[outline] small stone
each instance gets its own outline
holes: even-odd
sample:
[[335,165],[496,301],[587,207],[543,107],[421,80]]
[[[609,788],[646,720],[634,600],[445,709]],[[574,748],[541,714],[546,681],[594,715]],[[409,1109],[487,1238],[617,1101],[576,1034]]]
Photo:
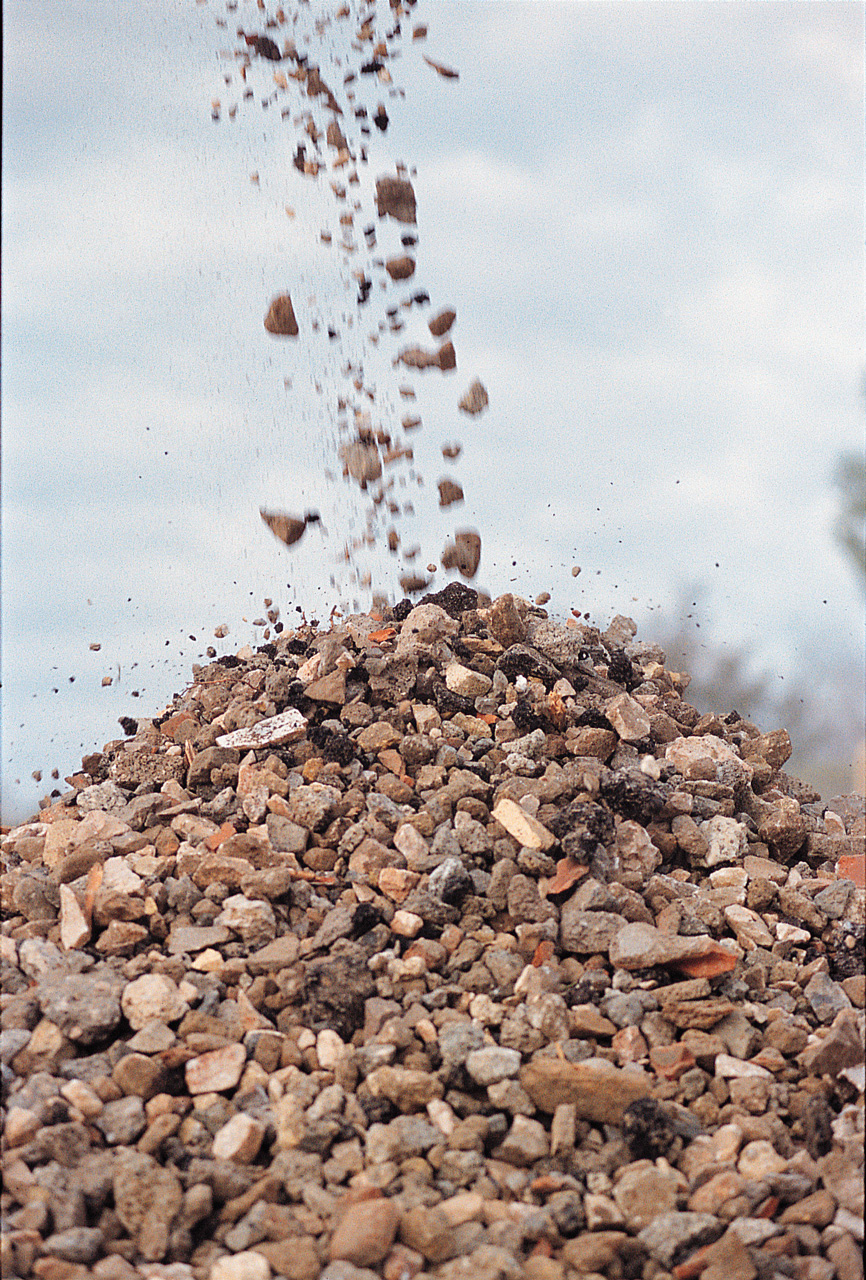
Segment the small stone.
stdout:
[[452,661],[445,667],[445,679],[447,688],[463,696],[473,698],[481,697],[490,691],[492,681],[490,677],[466,667],[456,661]]
[[770,950],[774,942],[773,936],[759,914],[742,905],[733,904],[724,908],[724,914],[736,937],[739,944],[747,952],[755,950],[760,947]]
[[61,1258],[72,1263],[91,1264],[101,1255],[103,1244],[103,1233],[100,1228],[79,1226],[66,1229],[48,1236],[43,1245],[44,1252],[52,1257]]
[[616,1204],[621,1211],[629,1230],[636,1233],[649,1224],[661,1213],[676,1210],[678,1197],[683,1189],[684,1178],[670,1167],[662,1168],[652,1165],[648,1167],[627,1167],[614,1187],[613,1196]]
[[217,737],[216,741],[219,747],[234,749],[256,749],[269,745],[279,745],[297,741],[306,735],[307,722],[304,716],[294,708],[290,708],[280,714],[260,720],[249,729],[242,729]]
[[439,481],[437,486],[439,493],[439,506],[444,508],[463,501],[464,497],[464,493],[462,487],[450,479],[446,478]]
[[851,1003],[840,984],[832,980],[828,974],[820,972],[813,975],[802,992],[820,1023],[831,1023],[841,1011],[851,1009]]
[[784,1172],[787,1167],[787,1160],[776,1152],[771,1142],[764,1140],[756,1140],[745,1145],[740,1153],[737,1164],[738,1171],[745,1178],[757,1181],[775,1174]]
[[816,1043],[807,1047],[800,1055],[800,1063],[810,1074],[819,1075],[828,1074],[835,1077],[845,1068],[859,1066],[864,1060],[864,1047],[854,1011],[843,1008],[835,1017],[827,1035]]
[[230,1118],[214,1135],[213,1146],[213,1155],[215,1159],[224,1159],[240,1165],[248,1165],[256,1158],[265,1135],[265,1126],[244,1112],[239,1112]]
[[67,884],[61,884],[59,888],[61,917],[60,936],[62,946],[67,950],[77,949],[85,945],[90,938],[91,932],[89,923],[78,901],[77,897]]
[[474,577],[479,567],[481,554],[481,539],[477,531],[470,529],[456,530],[453,542],[447,543],[443,550],[440,561],[444,569],[456,568],[464,578],[469,579]]
[[376,180],[376,200],[379,217],[389,215],[399,222],[413,224],[416,220],[416,205],[414,189],[407,180],[384,175]]
[[287,294],[276,296],[271,302],[269,309],[264,321],[264,326],[268,332],[275,335],[297,337],[299,329],[290,296]]
[[239,1081],[246,1059],[246,1050],[243,1044],[233,1043],[222,1048],[211,1051],[189,1060],[185,1066],[185,1077],[188,1090],[193,1095],[204,1093],[217,1092],[233,1088]]
[[469,1052],[466,1059],[466,1071],[479,1086],[485,1087],[498,1081],[516,1076],[521,1065],[521,1055],[517,1050],[493,1046],[489,1046]]
[[129,1147],[140,1137],[146,1127],[147,1122],[142,1097],[131,1095],[118,1100],[106,1103],[94,1122],[103,1134],[106,1143],[110,1146]]
[[262,1254],[249,1250],[221,1257],[215,1260],[209,1272],[209,1280],[270,1280],[272,1273],[270,1264]]
[[711,1243],[724,1232],[724,1224],[715,1216],[705,1213],[681,1212],[672,1211],[660,1214],[638,1233],[637,1239],[650,1255],[669,1270],[675,1259],[706,1243]]
[[145,974],[127,984],[123,991],[121,1006],[123,1013],[134,1030],[139,1030],[149,1021],[156,1020],[166,1023],[176,1022],[188,1011],[189,1005],[181,995],[175,983],[164,974]]
[[[678,964],[714,955],[720,948],[720,944],[707,935],[688,937],[665,933],[651,925],[641,922],[634,922],[622,928],[610,945],[609,954],[611,962],[616,968],[636,969],[665,964]],[[735,961],[740,948],[730,942],[730,954]]]
[[227,897],[223,903],[223,909],[215,919],[215,928],[223,927],[231,930],[241,938],[247,947],[261,948],[276,937],[276,918],[270,903],[264,900],[248,899],[244,894]]
[[442,337],[450,330],[456,318],[456,312],[450,308],[446,308],[439,312],[428,321],[428,327],[431,334],[435,337]]
[[470,415],[478,415],[489,403],[488,393],[480,380],[475,379],[458,403],[460,409]]
[[604,714],[622,741],[635,742],[650,736],[650,720],[643,708],[627,692],[613,698],[604,705]]
[[400,1240],[410,1248],[415,1250],[428,1261],[434,1263],[441,1262],[455,1255],[455,1233],[446,1215],[439,1206],[429,1208],[419,1205],[405,1211],[401,1216],[399,1230]]
[[411,257],[407,255],[400,256],[388,259],[385,264],[386,271],[392,280],[401,280],[409,278],[414,274],[415,268],[415,260]]
[[738,861],[748,848],[745,825],[734,819],[720,815],[716,815],[710,819],[701,823],[699,829],[707,843],[706,866],[713,866],[723,863]]
[[617,1068],[607,1061],[597,1059],[585,1062],[573,1063],[553,1058],[537,1058],[520,1069],[519,1078],[522,1086],[540,1110],[553,1113],[560,1104],[567,1103],[575,1105],[577,1117],[599,1123],[620,1124],[626,1108],[638,1099],[650,1095],[652,1087],[651,1078],[642,1072]]
[[362,1267],[371,1267],[380,1264],[388,1254],[395,1238],[400,1218],[399,1210],[389,1198],[378,1197],[348,1206],[331,1239],[328,1252],[329,1259],[343,1259]]
[[808,1224],[820,1228],[826,1227],[833,1219],[836,1212],[837,1202],[831,1193],[825,1189],[821,1189],[788,1206],[779,1217],[779,1221],[784,1225],[795,1223]]
[[546,851],[557,841],[555,836],[513,800],[504,797],[494,808],[492,815],[519,844],[526,847]]

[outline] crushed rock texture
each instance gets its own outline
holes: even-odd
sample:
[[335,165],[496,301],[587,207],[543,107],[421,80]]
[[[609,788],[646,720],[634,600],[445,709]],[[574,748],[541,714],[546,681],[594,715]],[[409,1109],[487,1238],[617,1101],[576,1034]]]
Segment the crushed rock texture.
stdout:
[[2,1275],[112,1280],[373,1280],[565,1280],[585,1276],[622,1280],[856,1280],[863,1275],[864,799],[850,795],[827,802],[783,770],[792,749],[785,730],[763,731],[736,715],[701,715],[682,698],[688,682],[621,617],[605,631],[558,621],[510,594],[483,608],[473,590],[455,583],[420,603],[283,632],[275,643],[193,668],[193,684],[155,719],[124,719],[126,736],[85,757],[66,794],[2,837]]

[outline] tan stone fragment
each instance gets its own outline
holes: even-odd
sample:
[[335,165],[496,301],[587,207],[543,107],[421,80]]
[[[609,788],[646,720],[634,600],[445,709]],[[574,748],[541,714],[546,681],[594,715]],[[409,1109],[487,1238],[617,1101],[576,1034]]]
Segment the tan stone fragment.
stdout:
[[61,920],[60,925],[61,943],[65,950],[77,949],[83,946],[89,941],[91,933],[90,926],[74,892],[67,884],[61,884],[59,889],[60,897]]
[[556,841],[556,837],[512,799],[504,798],[494,807],[492,815],[505,829],[508,833],[522,845],[533,849],[548,850]]
[[275,297],[271,303],[263,325],[267,331],[275,335],[297,337],[299,329],[293,308],[290,296],[286,294]]
[[652,1093],[652,1079],[641,1072],[619,1069],[603,1059],[574,1063],[554,1058],[533,1060],[520,1070],[520,1083],[539,1109],[551,1113],[562,1103],[574,1104],[577,1117],[599,1123],[619,1124],[626,1108],[633,1102]]
[[395,1237],[400,1217],[399,1211],[392,1201],[383,1196],[348,1206],[330,1241],[328,1255],[331,1260],[341,1259],[352,1263],[358,1267],[370,1268],[382,1262],[389,1252]]

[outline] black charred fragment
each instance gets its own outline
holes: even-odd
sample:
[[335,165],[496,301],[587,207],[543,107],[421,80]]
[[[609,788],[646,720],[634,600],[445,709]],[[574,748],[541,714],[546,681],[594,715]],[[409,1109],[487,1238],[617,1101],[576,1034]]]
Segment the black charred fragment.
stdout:
[[601,794],[613,811],[626,818],[635,820],[645,826],[655,818],[664,806],[672,789],[670,785],[659,784],[635,767],[614,772],[604,769],[601,779]]

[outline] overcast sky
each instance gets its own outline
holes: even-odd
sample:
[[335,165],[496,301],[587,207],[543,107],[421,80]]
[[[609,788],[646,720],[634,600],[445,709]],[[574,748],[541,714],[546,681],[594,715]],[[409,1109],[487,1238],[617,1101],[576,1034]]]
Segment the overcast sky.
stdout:
[[[704,585],[708,628],[717,642],[744,643],[790,679],[805,679],[816,645],[850,653],[862,645],[863,600],[833,538],[836,457],[863,447],[863,4],[855,3],[419,2],[408,25],[428,23],[426,43],[403,39],[392,88],[359,76],[356,103],[386,102],[391,127],[369,139],[370,164],[359,169],[356,257],[338,251],[339,212],[326,174],[303,178],[290,163],[300,132],[282,113],[312,106],[322,129],[330,118],[320,105],[274,86],[272,64],[253,63],[245,102],[232,53],[237,25],[261,31],[256,4],[153,0],[125,8],[99,0],[47,9],[14,0],[4,6],[3,597],[3,821],[25,818],[51,784],[119,731],[117,716],[158,714],[210,643],[225,653],[256,637],[266,595],[290,617],[370,601],[353,576],[367,572],[396,599],[401,562],[374,546],[340,567],[339,548],[364,531],[365,499],[340,476],[336,398],[352,388],[345,363],[362,362],[375,422],[392,423],[410,408],[424,419],[411,440],[422,484],[396,469],[404,542],[421,544],[420,564],[435,560],[455,526],[479,529],[484,551],[476,586],[553,596],[550,609],[583,609],[604,626],[614,612],[632,614],[646,637],[669,622],[685,583]],[[378,290],[359,313],[350,273],[365,262],[362,225],[373,217],[373,181],[399,160],[415,168],[419,243],[413,288],[430,292],[430,307],[405,310],[406,330],[370,344],[367,331],[409,288]],[[390,360],[410,340],[431,343],[425,318],[447,304],[456,308],[457,371],[398,372]],[[324,522],[288,552],[260,522],[259,506],[320,510]],[[342,71],[359,63],[346,24],[328,29],[314,57],[341,97]],[[272,339],[261,324],[271,296],[290,290],[302,328],[298,341]],[[488,387],[490,409],[470,421],[456,403],[476,375]],[[441,513],[435,482],[448,473],[464,485],[465,503]],[[402,228],[377,222],[380,254],[395,251]],[[423,52],[461,72],[447,81],[422,62]],[[445,465],[439,449],[446,439],[463,443],[461,459]],[[409,381],[418,394],[411,406],[396,391]]]

